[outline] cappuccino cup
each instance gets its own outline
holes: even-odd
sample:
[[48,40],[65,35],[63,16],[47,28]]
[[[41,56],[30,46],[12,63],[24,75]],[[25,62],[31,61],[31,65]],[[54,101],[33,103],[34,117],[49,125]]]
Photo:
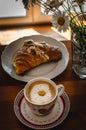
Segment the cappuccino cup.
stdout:
[[34,114],[42,116],[40,115],[46,115],[50,113],[55,105],[57,100],[58,100],[58,97],[62,95],[64,91],[64,86],[62,84],[56,85],[55,82],[54,82],[50,79],[43,77],[38,77],[40,78],[35,78],[31,80],[25,85],[24,90],[24,95],[26,102],[28,105],[28,106]]

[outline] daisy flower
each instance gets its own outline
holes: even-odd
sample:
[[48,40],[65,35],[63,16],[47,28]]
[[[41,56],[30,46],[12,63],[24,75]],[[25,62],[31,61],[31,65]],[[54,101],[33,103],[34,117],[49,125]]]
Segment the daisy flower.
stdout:
[[47,14],[50,12],[48,11],[55,12],[56,9],[57,11],[59,7],[63,4],[63,0],[47,0],[44,4],[45,10],[43,11]]
[[77,2],[79,4],[84,4],[85,1],[86,3],[86,0],[75,0],[75,2]]
[[68,28],[70,22],[69,21],[69,17],[64,14],[66,13],[57,12],[57,14],[55,13],[52,17],[52,23],[55,28],[60,32],[62,31],[65,32]]

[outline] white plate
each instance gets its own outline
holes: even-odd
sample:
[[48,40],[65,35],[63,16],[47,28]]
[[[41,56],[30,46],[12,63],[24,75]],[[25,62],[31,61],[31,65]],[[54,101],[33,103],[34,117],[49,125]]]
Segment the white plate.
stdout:
[[38,116],[33,114],[30,109],[27,105],[25,101],[25,99],[23,93],[23,88],[17,95],[14,101],[14,110],[15,114],[19,121],[25,125],[25,126],[35,129],[49,129],[54,127],[58,125],[64,121],[67,116],[69,112],[70,106],[70,102],[68,97],[66,93],[63,93],[63,95],[59,97],[54,108],[51,113],[46,116]]
[[[66,46],[62,43],[50,37],[48,37],[40,35],[31,35],[33,36],[24,37],[17,40],[8,45],[4,50],[1,56],[1,61],[3,69],[12,77],[18,80],[27,82],[28,81],[33,78],[38,77],[44,76],[45,77],[52,79],[62,73],[66,68],[68,64],[69,58],[69,54],[67,49]],[[21,47],[25,40],[27,40],[28,39],[33,39],[35,41],[44,41],[46,42],[52,46],[59,46],[57,47],[61,50],[62,54],[62,59],[56,62],[52,62],[40,65],[41,66],[36,67],[33,69],[32,69],[26,73],[25,74],[24,76],[20,76],[16,74],[14,69],[12,65],[12,59],[14,55],[18,48],[19,49]]]

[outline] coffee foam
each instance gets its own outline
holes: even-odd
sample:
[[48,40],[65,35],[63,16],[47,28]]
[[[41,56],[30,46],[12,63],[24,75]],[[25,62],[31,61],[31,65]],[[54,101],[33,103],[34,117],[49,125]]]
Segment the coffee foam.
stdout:
[[30,100],[32,100],[30,101],[36,104],[40,105],[44,104],[49,103],[50,99],[51,101],[55,94],[55,89],[50,83],[43,81],[38,82],[40,81],[33,83],[30,87],[28,92],[27,95],[29,99]]

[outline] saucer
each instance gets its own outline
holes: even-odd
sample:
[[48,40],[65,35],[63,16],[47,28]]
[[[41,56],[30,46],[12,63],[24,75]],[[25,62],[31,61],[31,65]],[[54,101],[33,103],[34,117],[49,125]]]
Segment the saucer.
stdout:
[[68,97],[65,91],[62,95],[62,96],[59,97],[56,103],[56,104],[53,109],[51,113],[45,116],[38,116],[32,113],[30,109],[26,103],[25,100],[23,93],[23,88],[18,94],[15,99],[14,102],[14,111],[16,116],[19,120],[22,123],[28,127],[35,129],[49,129],[54,127],[58,125],[64,121],[67,116],[69,112],[70,106],[70,102]]

